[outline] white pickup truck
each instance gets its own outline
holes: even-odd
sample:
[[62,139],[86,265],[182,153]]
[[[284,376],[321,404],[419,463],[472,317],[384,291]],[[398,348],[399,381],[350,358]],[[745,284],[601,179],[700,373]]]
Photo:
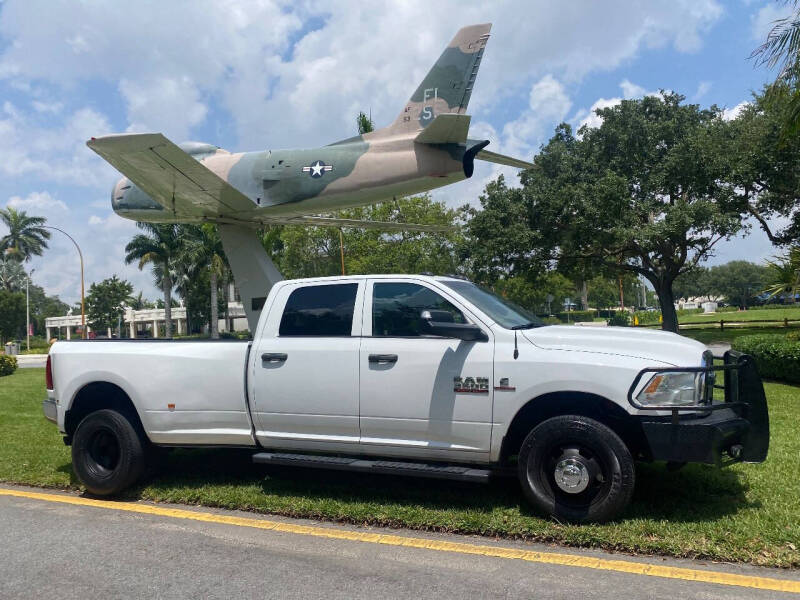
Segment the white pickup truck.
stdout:
[[633,492],[636,460],[720,464],[765,461],[769,442],[769,425],[763,386],[750,358],[729,351],[719,365],[701,343],[671,333],[621,328],[546,326],[526,311],[463,279],[418,275],[378,275],[280,281],[270,291],[252,341],[187,341],[153,340],[56,342],[47,362],[47,397],[42,408],[72,447],[73,469],[91,494],[112,495],[138,481],[153,446],[232,446],[254,448],[254,462],[482,481],[497,473],[516,470],[525,496],[540,512],[573,521],[605,521],[623,511]]

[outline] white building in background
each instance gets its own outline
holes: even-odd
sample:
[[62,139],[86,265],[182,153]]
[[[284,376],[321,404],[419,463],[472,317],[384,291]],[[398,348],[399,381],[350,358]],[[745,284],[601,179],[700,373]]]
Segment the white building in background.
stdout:
[[[121,323],[124,329],[124,336],[132,338],[145,337],[159,338],[165,336],[165,309],[157,308],[138,310],[127,308]],[[46,333],[46,340],[54,337],[70,340],[73,334],[79,337],[81,322],[81,314],[75,315],[70,312],[66,316],[50,317],[45,319]],[[240,332],[248,330],[247,318],[241,302],[237,300],[228,301],[227,318],[224,311],[219,316],[218,326],[220,332]],[[174,334],[179,336],[187,333],[186,308],[181,306],[172,306],[171,313]],[[112,332],[109,328],[107,331],[95,331],[95,336],[111,337]],[[239,298],[232,284],[229,289],[229,298]],[[87,325],[87,331],[91,334],[93,329]]]
[[[707,295],[707,296],[683,298],[678,299],[675,303],[676,310],[684,309],[689,310],[700,308],[701,306],[705,307],[706,304],[714,304],[713,310],[716,310],[717,305],[723,302],[724,298],[723,296],[719,296]],[[714,312],[710,311],[706,310],[706,312]]]

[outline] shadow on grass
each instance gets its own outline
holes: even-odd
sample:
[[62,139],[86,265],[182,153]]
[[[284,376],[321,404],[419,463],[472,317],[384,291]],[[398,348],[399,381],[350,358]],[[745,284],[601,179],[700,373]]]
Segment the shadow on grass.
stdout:
[[[315,469],[257,465],[251,463],[252,450],[174,450],[165,458],[159,471],[142,483],[154,491],[168,495],[177,490],[201,503],[215,485],[225,488],[254,487],[266,496],[299,498],[309,515],[315,513],[313,506],[332,502],[390,506],[397,510],[430,510],[440,512],[466,511],[472,513],[515,511],[526,517],[539,517],[525,501],[515,478],[498,478],[488,485],[452,481]],[[745,488],[736,472],[691,464],[678,472],[668,472],[663,465],[637,464],[637,484],[633,501],[623,517],[678,522],[706,522],[750,508],[757,508],[760,504],[747,501]],[[214,503],[221,493],[211,492],[209,502]],[[141,489],[131,490],[131,497],[140,497]]]
[[70,479],[70,487],[76,487],[80,485],[80,482],[77,478],[72,467],[72,463],[70,462],[62,465],[56,468],[56,472],[64,473],[68,475]]

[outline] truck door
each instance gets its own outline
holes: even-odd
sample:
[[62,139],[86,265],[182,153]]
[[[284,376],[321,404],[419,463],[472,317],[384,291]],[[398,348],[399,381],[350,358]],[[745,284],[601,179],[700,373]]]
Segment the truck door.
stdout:
[[346,447],[359,442],[358,401],[358,370],[361,317],[365,281],[339,281],[314,284],[300,283],[286,285],[279,290],[265,318],[266,322],[254,344],[251,376],[252,410],[258,439],[266,447],[331,449],[336,444]]
[[423,310],[444,310],[450,312],[455,322],[470,322],[483,326],[444,291],[437,290],[418,280],[380,280],[369,281],[364,308],[364,334],[360,355],[360,422],[362,447],[375,447],[375,453],[403,447],[403,453],[432,458],[486,452],[490,449],[493,391],[493,337],[488,327],[482,327],[490,337],[490,342],[467,342],[457,339],[427,336],[422,333],[420,315]]

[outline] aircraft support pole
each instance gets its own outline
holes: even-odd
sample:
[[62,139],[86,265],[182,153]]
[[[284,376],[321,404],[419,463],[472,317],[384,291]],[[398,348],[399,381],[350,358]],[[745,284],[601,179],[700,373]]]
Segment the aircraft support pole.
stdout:
[[266,252],[255,229],[239,225],[218,224],[219,232],[225,253],[234,276],[247,318],[250,332],[254,335],[255,331],[265,299],[274,284],[284,279]]

